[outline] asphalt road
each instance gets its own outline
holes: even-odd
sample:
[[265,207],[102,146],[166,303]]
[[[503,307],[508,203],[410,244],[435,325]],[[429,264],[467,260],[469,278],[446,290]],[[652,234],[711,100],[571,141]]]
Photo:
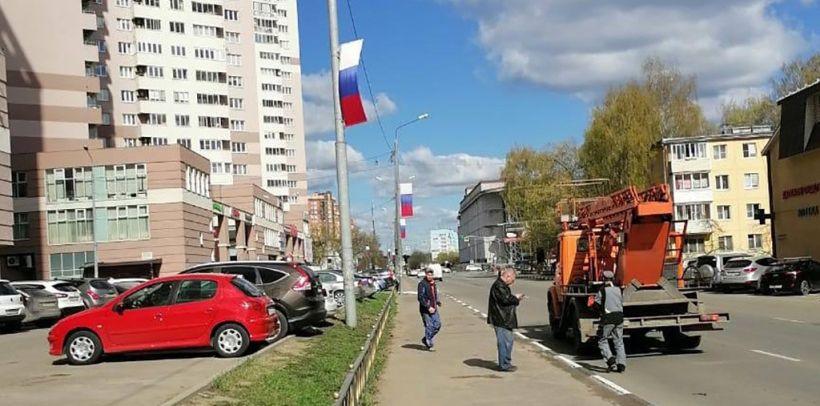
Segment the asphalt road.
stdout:
[[71,366],[66,364],[64,358],[49,356],[46,336],[49,329],[41,328],[14,333],[0,335],[0,405],[146,405],[159,405],[181,392],[207,380],[215,374],[241,362],[242,358],[234,359],[220,359],[207,352],[185,352],[107,357],[102,363],[88,366]]
[[[700,349],[682,353],[665,353],[659,336],[651,348],[640,349],[628,344],[628,368],[625,374],[606,374],[611,380],[652,403],[662,405],[723,405],[820,404],[820,298],[820,294],[805,296],[758,296],[748,293],[718,294],[704,293],[700,295],[708,310],[729,312],[731,319],[725,330],[705,333]],[[546,312],[546,293],[551,282],[519,279],[513,287],[513,292],[526,294],[527,298],[518,310],[521,332],[558,352],[569,353],[567,344],[550,336]],[[488,291],[494,277],[484,274],[446,275],[441,290],[461,299],[486,312]],[[590,357],[572,357],[587,369],[600,368],[603,364],[599,359]]]

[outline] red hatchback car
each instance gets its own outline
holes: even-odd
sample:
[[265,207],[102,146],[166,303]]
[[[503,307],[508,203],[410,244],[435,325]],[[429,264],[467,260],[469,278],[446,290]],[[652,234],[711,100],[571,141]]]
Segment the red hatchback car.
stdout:
[[252,342],[267,341],[278,334],[279,324],[272,301],[251,283],[234,275],[210,274],[183,274],[154,279],[130,289],[101,307],[90,309],[61,320],[49,331],[48,338],[51,356],[65,354],[70,364],[79,365],[96,363],[103,354],[188,348],[211,347],[222,357],[237,357],[245,353]]

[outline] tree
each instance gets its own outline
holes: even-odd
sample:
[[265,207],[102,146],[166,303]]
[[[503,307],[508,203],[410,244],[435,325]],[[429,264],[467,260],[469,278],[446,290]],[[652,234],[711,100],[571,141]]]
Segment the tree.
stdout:
[[327,264],[327,259],[339,253],[340,247],[340,240],[337,234],[331,228],[326,225],[321,225],[311,230],[312,232],[312,244],[314,260],[315,264],[323,266]]
[[365,232],[357,227],[352,227],[351,232],[353,251],[353,256],[357,261],[357,269],[362,270],[370,268],[384,268],[386,265],[386,259],[381,253],[381,248],[377,237],[370,233]]
[[409,257],[407,261],[407,265],[412,269],[418,269],[422,267],[422,266],[431,262],[431,258],[430,253],[426,252],[418,251],[413,251]]
[[434,262],[442,264],[443,263],[458,264],[460,261],[459,253],[455,251],[448,252],[442,252],[437,255]]
[[778,99],[819,79],[820,79],[820,51],[804,60],[798,59],[782,65],[780,74],[771,80],[774,94],[773,96]]
[[701,135],[713,129],[711,125],[704,116],[700,107],[697,102],[697,84],[695,75],[685,76],[673,65],[668,64],[656,57],[647,58],[642,67],[644,76],[642,84],[653,97],[660,116],[660,138],[691,136]]
[[721,104],[722,118],[722,124],[732,126],[765,125],[769,125],[776,126],[779,122],[779,110],[775,102],[770,96],[764,95],[750,97],[741,103],[738,103],[733,100],[727,103]]

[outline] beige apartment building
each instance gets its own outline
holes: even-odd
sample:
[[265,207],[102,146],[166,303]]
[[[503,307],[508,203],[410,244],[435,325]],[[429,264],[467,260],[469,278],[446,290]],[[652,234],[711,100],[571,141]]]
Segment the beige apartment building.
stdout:
[[12,194],[10,160],[10,139],[7,94],[5,60],[5,55],[2,49],[0,49],[0,246],[11,245],[13,238],[13,233],[12,229],[13,221]]
[[[684,253],[686,258],[707,253],[737,251],[764,254],[772,254],[772,241],[769,227],[760,224],[755,215],[758,210],[769,211],[769,190],[766,158],[761,152],[772,136],[772,129],[768,126],[726,128],[719,134],[680,138],[663,139],[666,182],[670,184],[675,206],[675,220],[687,220]],[[682,230],[682,223],[678,223],[678,230]]]
[[337,239],[340,235],[340,215],[339,206],[337,202],[330,191],[318,192],[314,193],[308,197],[308,206],[307,213],[311,230],[330,230]]

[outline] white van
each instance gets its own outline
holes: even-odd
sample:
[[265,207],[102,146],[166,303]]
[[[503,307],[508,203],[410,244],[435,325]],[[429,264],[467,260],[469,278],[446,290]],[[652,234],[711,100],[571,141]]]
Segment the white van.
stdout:
[[439,264],[430,264],[426,266],[426,270],[432,270],[434,279],[440,281],[444,280],[443,279],[443,269],[441,265]]

